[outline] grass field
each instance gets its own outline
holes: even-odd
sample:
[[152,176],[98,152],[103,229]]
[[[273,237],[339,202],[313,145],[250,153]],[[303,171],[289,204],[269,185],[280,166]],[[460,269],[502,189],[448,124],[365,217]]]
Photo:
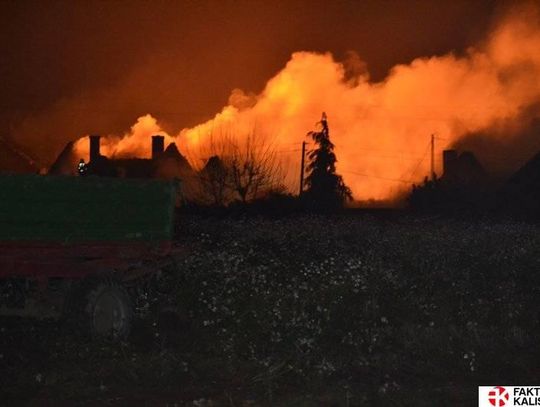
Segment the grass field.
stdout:
[[179,405],[231,406],[254,405],[315,406],[476,406],[478,385],[535,384],[540,376],[539,323],[540,299],[540,226],[508,222],[474,221],[394,216],[344,215],[329,217],[304,215],[280,219],[185,217],[178,226],[177,244],[189,250],[164,275],[158,289],[147,298],[151,306],[144,319],[137,323],[129,340],[120,344],[97,343],[75,336],[54,322],[1,319],[0,366],[2,399],[8,404],[63,405]]

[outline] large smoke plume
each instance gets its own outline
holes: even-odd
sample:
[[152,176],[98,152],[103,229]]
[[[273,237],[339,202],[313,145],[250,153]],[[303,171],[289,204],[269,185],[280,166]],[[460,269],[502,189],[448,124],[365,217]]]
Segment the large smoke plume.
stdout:
[[[290,169],[289,187],[296,188],[300,143],[307,140],[306,133],[312,129],[324,110],[328,116],[331,137],[336,145],[337,167],[357,199],[389,199],[410,188],[411,182],[419,182],[429,171],[429,143],[432,133],[436,136],[436,157],[446,147],[472,148],[489,170],[503,173],[512,170],[540,148],[540,140],[535,133],[540,115],[540,15],[538,9],[529,5],[512,11],[498,23],[482,42],[471,47],[462,55],[449,54],[415,59],[410,63],[393,67],[386,78],[379,82],[370,81],[366,65],[359,55],[351,52],[345,61],[337,62],[330,53],[295,52],[283,69],[270,79],[261,93],[256,95],[236,89],[232,92],[228,104],[210,120],[197,126],[167,133],[159,126],[159,120],[149,115],[141,116],[126,135],[110,136],[104,141],[103,152],[111,156],[150,156],[149,136],[156,133],[165,134],[169,141],[175,141],[197,166],[203,158],[196,155],[210,140],[221,134],[243,137],[252,134],[271,139]],[[82,155],[86,146],[86,141],[79,141],[77,145]],[[436,172],[442,173],[439,159],[436,163]]]

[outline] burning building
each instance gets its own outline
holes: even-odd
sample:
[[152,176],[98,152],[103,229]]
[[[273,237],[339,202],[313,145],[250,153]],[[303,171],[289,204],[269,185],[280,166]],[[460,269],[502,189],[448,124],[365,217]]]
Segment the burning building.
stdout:
[[[170,143],[165,149],[164,137],[160,135],[154,135],[151,139],[151,158],[138,158],[134,157],[126,158],[107,157],[101,154],[100,143],[101,139],[100,135],[90,135],[89,140],[89,162],[87,163],[89,175],[106,176],[128,178],[176,178],[183,179],[190,178],[193,174],[193,170],[187,160],[180,152],[175,143]],[[74,144],[69,142],[48,171],[50,175],[72,175],[76,173],[76,164],[77,158],[74,149]]]
[[186,159],[179,151],[175,144],[171,143],[165,150],[164,145],[164,137],[160,135],[156,135],[152,136],[151,152],[151,158],[111,158],[101,155],[100,148],[100,136],[96,135],[89,136],[90,144],[90,159],[88,165],[88,170],[90,174],[105,176],[113,176],[129,178],[145,178],[149,177],[172,178],[178,178],[182,179],[190,176],[193,171],[190,165]]

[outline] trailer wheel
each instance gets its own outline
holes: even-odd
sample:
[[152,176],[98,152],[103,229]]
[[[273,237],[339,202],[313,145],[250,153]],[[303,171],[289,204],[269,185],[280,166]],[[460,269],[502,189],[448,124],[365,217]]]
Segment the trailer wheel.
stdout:
[[129,335],[131,328],[133,316],[133,307],[129,295],[123,286],[113,280],[100,280],[94,287],[87,291],[84,317],[88,320],[90,333],[95,337],[102,338],[121,339],[125,338]]
[[133,316],[133,305],[130,297],[123,285],[109,276],[94,276],[82,280],[73,287],[64,304],[64,319],[66,328],[99,339],[125,339],[131,331]]

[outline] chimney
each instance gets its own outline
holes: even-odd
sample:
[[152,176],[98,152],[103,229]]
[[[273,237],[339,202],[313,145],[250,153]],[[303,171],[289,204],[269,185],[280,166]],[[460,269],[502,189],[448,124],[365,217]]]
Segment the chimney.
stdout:
[[164,151],[164,136],[159,135],[155,135],[153,136],[152,137],[152,159],[157,159]]
[[458,158],[458,154],[456,150],[443,150],[443,178],[453,178],[456,174]]
[[90,162],[99,160],[100,155],[100,136],[98,135],[90,135]]

